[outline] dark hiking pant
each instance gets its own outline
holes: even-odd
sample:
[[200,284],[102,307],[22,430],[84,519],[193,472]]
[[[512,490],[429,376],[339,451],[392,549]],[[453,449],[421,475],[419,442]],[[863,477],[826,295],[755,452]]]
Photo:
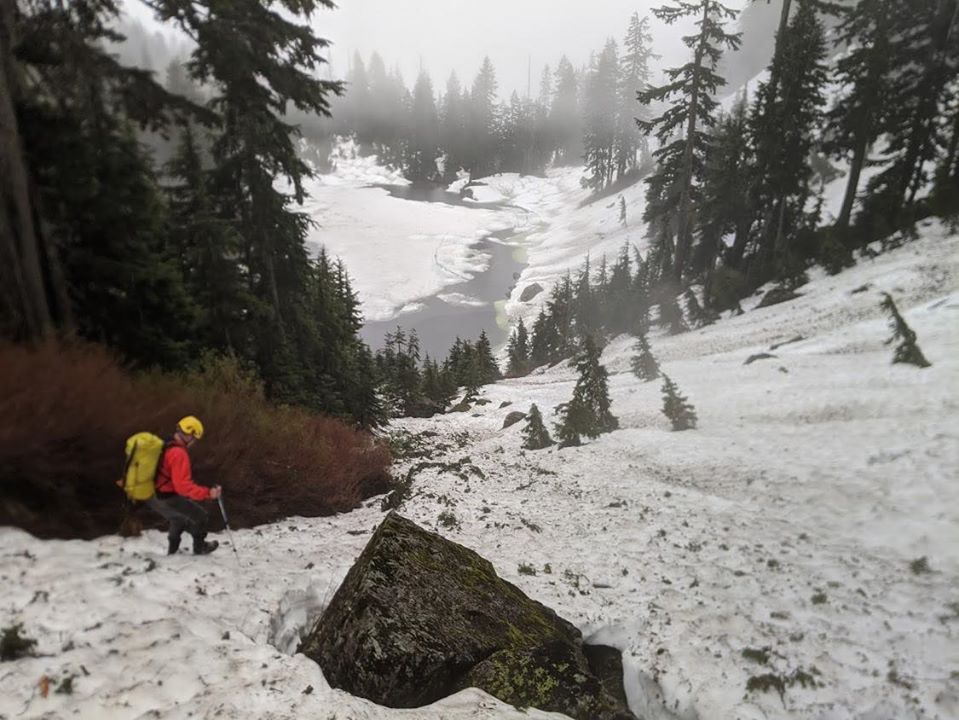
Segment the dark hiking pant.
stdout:
[[171,541],[179,541],[181,534],[185,531],[189,532],[193,538],[194,548],[202,546],[207,533],[208,515],[200,504],[188,498],[178,495],[157,495],[148,500],[146,504],[169,522],[169,537]]

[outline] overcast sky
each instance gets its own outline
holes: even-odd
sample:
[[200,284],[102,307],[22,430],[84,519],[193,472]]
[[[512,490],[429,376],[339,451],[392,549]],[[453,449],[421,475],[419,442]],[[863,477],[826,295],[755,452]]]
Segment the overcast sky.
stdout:
[[[496,68],[501,97],[507,98],[514,89],[525,95],[527,84],[527,67],[532,64],[532,91],[535,97],[544,65],[554,67],[564,52],[577,67],[588,62],[591,51],[600,51],[610,35],[621,44],[632,13],[649,14],[650,8],[664,4],[663,0],[590,0],[581,3],[562,0],[341,0],[336,10],[323,10],[312,19],[317,34],[334,42],[332,53],[334,77],[344,78],[351,56],[358,51],[366,61],[373,51],[379,51],[388,65],[398,65],[408,86],[412,85],[421,66],[429,71],[438,92],[444,87],[450,71],[455,70],[464,86],[470,84],[487,54]],[[680,36],[691,29],[691,24],[668,27],[654,21],[655,46],[664,66],[679,64],[689,56],[681,43]],[[125,0],[126,8],[141,20],[149,19],[149,14],[137,0]],[[729,0],[729,6],[740,8],[746,0]]]

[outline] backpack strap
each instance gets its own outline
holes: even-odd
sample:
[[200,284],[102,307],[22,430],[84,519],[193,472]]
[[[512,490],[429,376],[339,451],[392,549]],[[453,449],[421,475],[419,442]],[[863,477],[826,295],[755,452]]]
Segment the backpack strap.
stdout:
[[174,444],[172,439],[164,443],[164,447],[160,454],[157,464],[157,469],[154,486],[156,494],[160,494],[171,495],[176,493],[172,488],[169,491],[162,489],[172,484],[172,478],[168,475],[163,475],[163,464],[165,455],[168,449]]

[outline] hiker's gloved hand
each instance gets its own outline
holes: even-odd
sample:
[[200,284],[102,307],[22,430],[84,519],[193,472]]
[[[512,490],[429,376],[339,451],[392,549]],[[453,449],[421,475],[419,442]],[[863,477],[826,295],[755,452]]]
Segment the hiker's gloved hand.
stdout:
[[210,488],[210,498],[216,500],[221,496],[222,492],[222,488],[218,485]]

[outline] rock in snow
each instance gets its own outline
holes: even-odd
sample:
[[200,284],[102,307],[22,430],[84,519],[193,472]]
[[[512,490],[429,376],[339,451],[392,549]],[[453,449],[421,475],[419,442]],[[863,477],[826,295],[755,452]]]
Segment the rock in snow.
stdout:
[[299,650],[318,663],[330,684],[389,707],[421,707],[467,687],[477,687],[510,704],[561,712],[579,720],[625,720],[635,717],[611,694],[590,670],[579,630],[545,606],[527,597],[518,588],[498,577],[491,564],[475,552],[425,530],[394,512],[387,515],[331,600],[330,605],[304,641]]

